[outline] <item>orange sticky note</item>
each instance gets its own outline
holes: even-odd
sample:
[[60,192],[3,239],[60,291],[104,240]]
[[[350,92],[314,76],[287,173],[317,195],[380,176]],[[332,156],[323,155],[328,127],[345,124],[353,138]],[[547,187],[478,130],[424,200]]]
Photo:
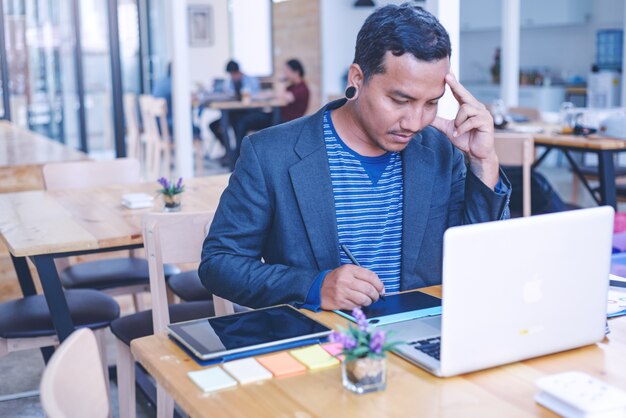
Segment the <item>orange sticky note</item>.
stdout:
[[279,353],[258,357],[256,359],[259,363],[271,372],[275,377],[279,378],[293,376],[306,372],[306,367],[293,358],[293,357],[286,352],[279,352]]

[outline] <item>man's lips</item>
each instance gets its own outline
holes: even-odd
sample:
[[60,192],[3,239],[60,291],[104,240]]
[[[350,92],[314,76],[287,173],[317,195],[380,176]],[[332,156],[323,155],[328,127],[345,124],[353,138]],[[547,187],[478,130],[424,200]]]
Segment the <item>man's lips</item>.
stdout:
[[406,133],[390,132],[390,134],[396,141],[403,142],[407,142],[411,140],[414,136],[416,134],[412,133]]

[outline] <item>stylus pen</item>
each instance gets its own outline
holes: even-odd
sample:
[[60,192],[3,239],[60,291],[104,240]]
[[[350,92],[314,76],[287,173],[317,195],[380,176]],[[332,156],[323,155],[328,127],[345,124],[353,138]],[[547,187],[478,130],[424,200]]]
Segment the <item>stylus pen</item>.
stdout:
[[[346,245],[341,244],[340,246],[341,248],[345,253],[353,264],[357,266],[361,267],[360,263],[358,262]],[[384,294],[380,293],[379,295],[381,300],[385,301]]]

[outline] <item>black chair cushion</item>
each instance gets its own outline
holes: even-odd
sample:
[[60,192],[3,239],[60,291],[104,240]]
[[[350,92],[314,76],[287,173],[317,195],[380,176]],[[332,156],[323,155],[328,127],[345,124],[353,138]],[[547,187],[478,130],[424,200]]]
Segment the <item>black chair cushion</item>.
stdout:
[[[147,260],[142,258],[123,257],[121,258],[115,258],[84,262],[73,265],[63,270],[60,274],[60,279],[63,286],[68,289],[86,288],[103,290],[117,287],[146,284],[149,284],[149,270]],[[164,271],[166,278],[174,274],[180,273],[180,269],[176,266],[165,264]]]
[[[152,310],[146,310],[117,319],[111,323],[111,330],[115,336],[127,345],[134,339],[154,334],[153,333]],[[214,316],[215,314],[212,301],[203,301],[199,302],[187,302],[179,304],[174,304],[169,306],[170,320],[173,323]]]
[[185,301],[207,301],[212,300],[212,296],[202,283],[196,270],[184,272],[170,276],[167,283],[172,292]]
[[[48,336],[56,334],[46,300],[43,295],[34,295],[6,302],[0,304],[0,338],[26,338]],[[96,290],[82,289],[66,290],[65,295],[72,318],[76,327],[88,327],[94,329],[104,328],[120,315],[120,309],[118,303],[111,297]]]

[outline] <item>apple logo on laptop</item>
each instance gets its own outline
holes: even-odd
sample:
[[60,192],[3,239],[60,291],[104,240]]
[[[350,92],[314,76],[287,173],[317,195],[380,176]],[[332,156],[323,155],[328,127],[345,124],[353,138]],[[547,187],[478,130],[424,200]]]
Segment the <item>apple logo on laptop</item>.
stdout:
[[523,298],[525,303],[530,304],[537,303],[542,299],[543,295],[543,287],[542,280],[538,279],[531,279],[533,280],[526,281],[523,286]]

